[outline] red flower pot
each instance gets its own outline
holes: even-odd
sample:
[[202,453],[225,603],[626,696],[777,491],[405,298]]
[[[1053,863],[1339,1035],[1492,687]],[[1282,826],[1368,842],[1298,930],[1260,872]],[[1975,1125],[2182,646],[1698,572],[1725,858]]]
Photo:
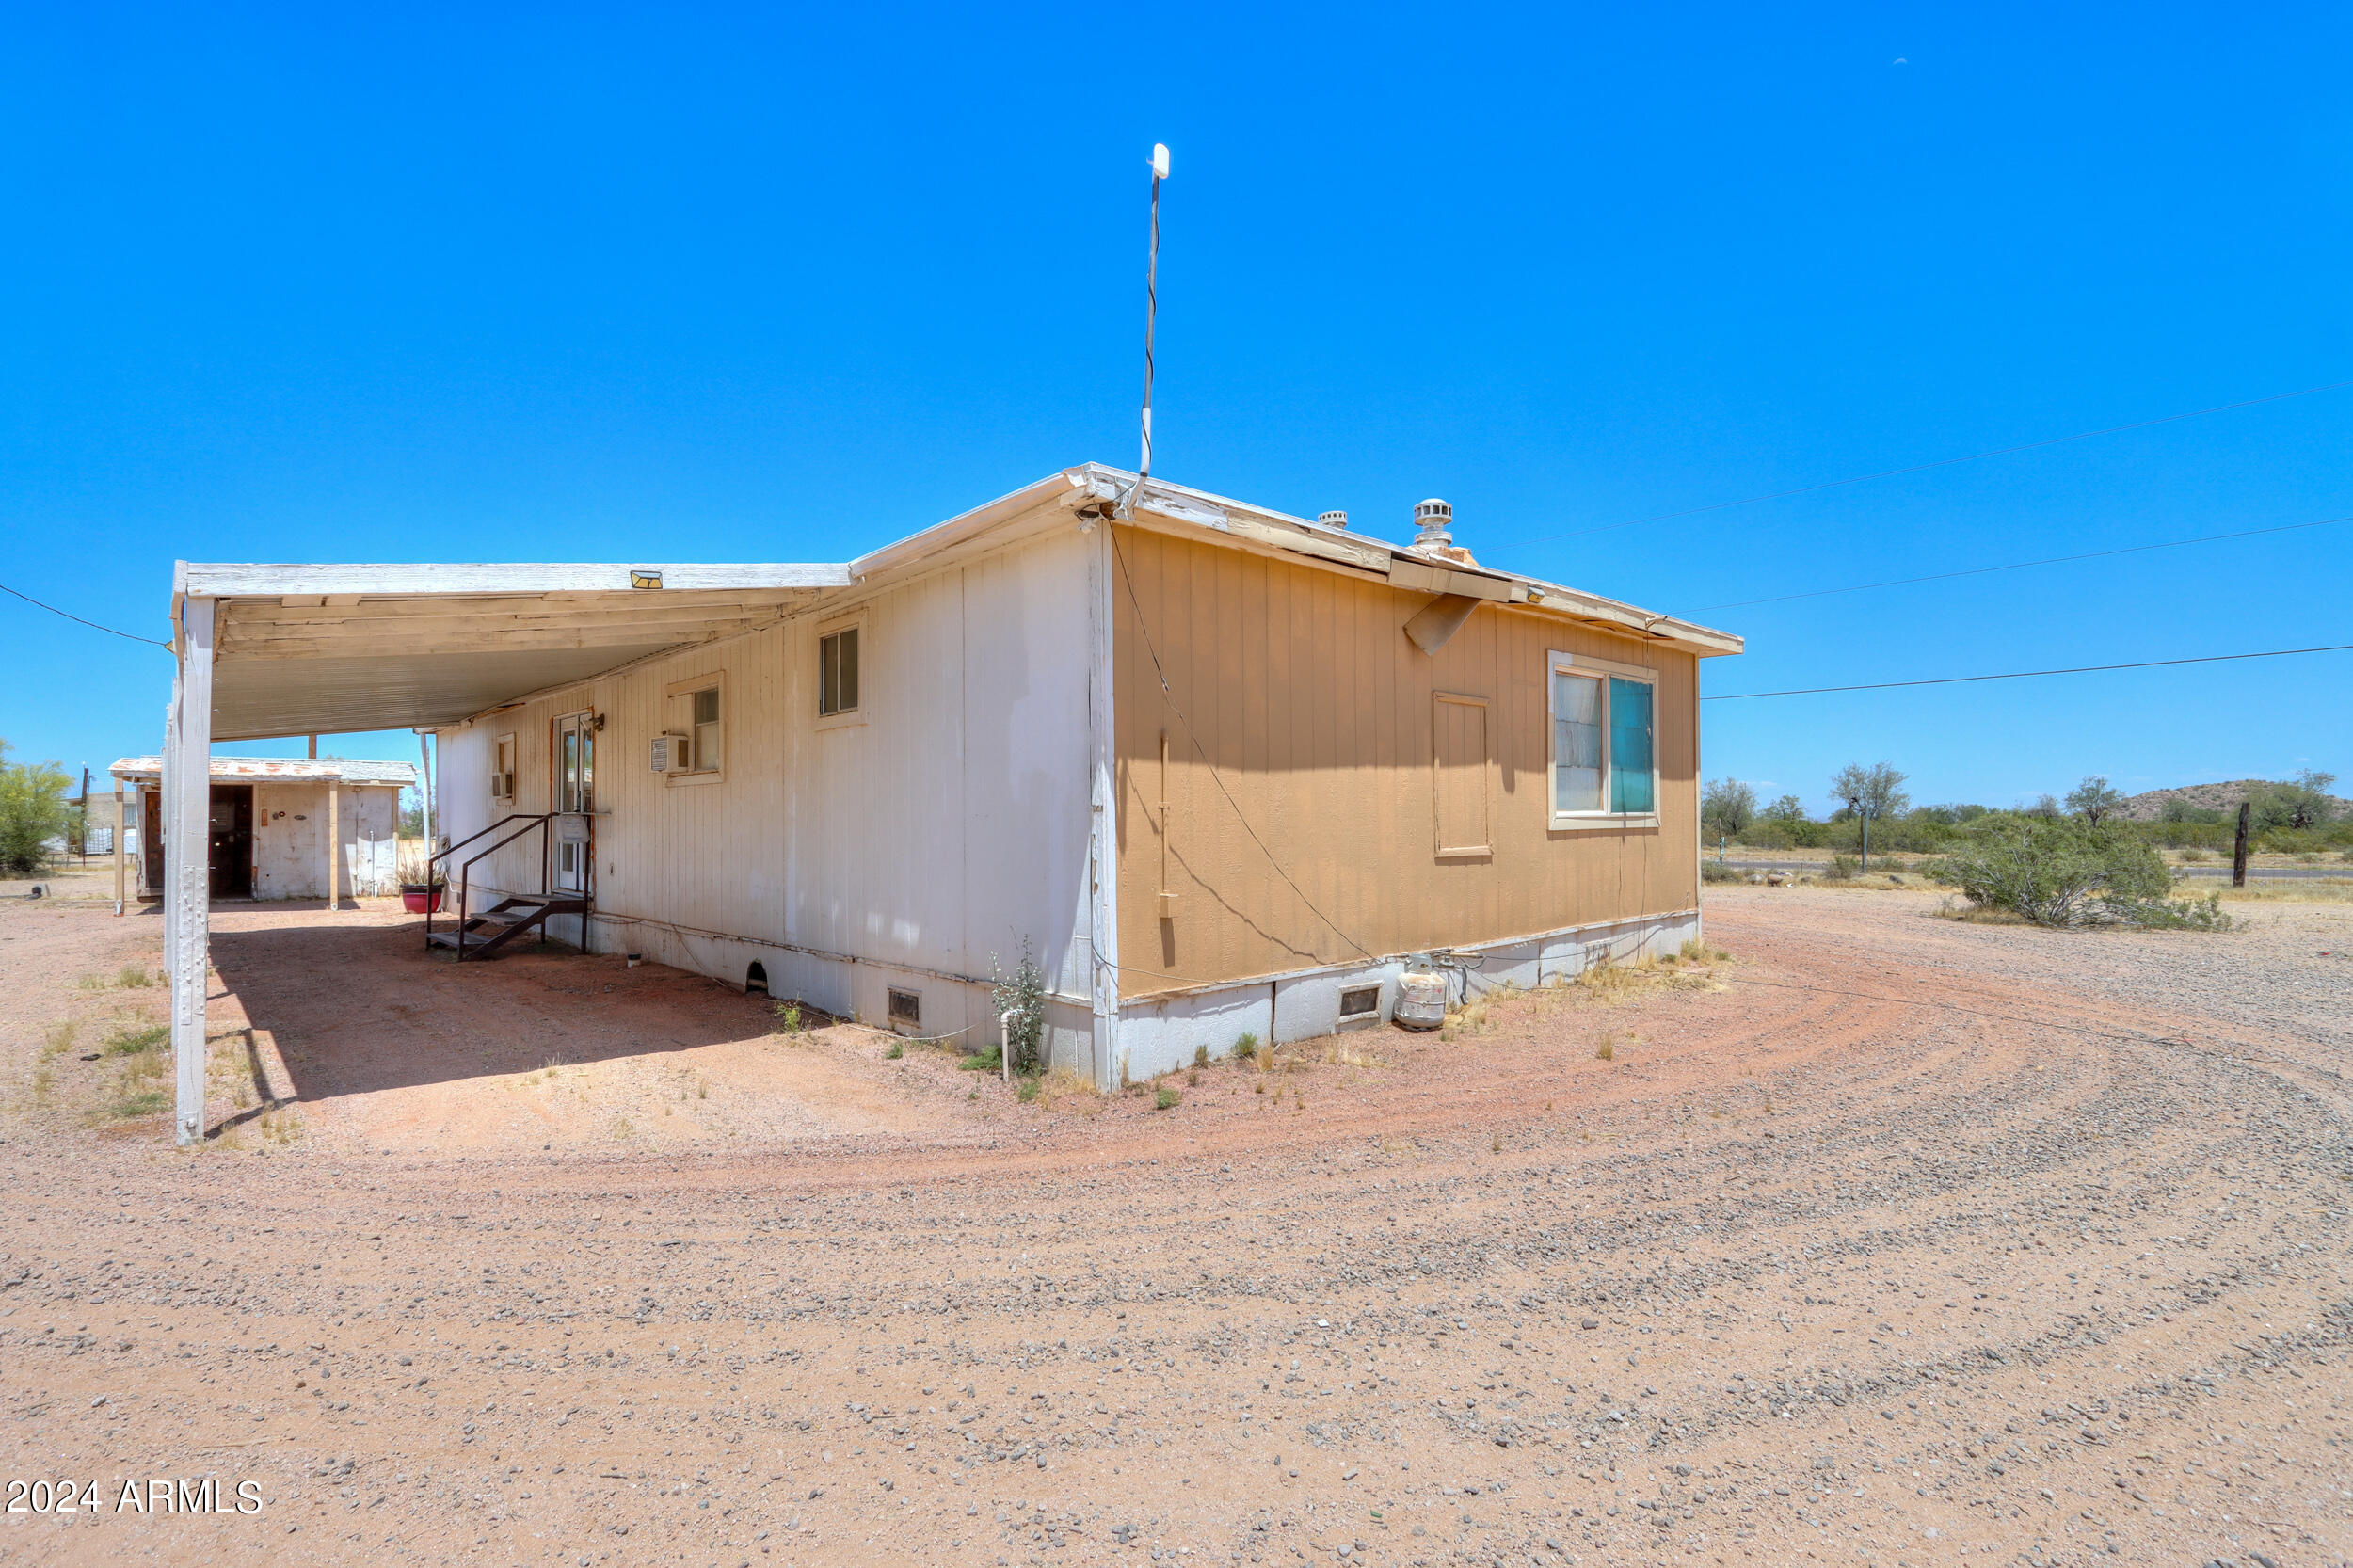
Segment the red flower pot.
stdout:
[[420,885],[404,885],[402,894],[405,910],[409,913],[422,914],[440,912],[444,886],[436,885],[429,888]]

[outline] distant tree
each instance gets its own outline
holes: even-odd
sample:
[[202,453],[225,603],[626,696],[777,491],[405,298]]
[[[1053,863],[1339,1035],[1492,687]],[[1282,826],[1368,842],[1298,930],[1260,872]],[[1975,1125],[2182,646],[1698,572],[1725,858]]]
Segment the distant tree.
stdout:
[[1906,809],[1911,799],[1902,787],[1909,776],[1883,761],[1873,765],[1849,764],[1840,770],[1831,781],[1831,792],[1856,814],[1873,818],[1887,818]]
[[2068,809],[2081,815],[2091,825],[2096,828],[2104,818],[2116,812],[2122,807],[2126,798],[2121,792],[2114,789],[2105,776],[2089,776],[2065,799]]
[[2037,798],[2034,802],[2021,808],[2021,814],[2054,821],[2059,819],[2063,814],[2059,801],[2053,795],[2045,793]]
[[2329,792],[2335,782],[2335,775],[2307,769],[2299,773],[2294,781],[2264,784],[2249,796],[2253,806],[2253,825],[2259,829],[2286,828],[2303,830],[2326,825],[2335,817],[2336,806]]
[[68,835],[72,815],[65,794],[74,781],[55,762],[10,764],[7,760],[9,746],[0,739],[0,871],[24,876],[38,872],[49,858],[51,845]]
[[1808,821],[1808,815],[1800,798],[1792,792],[1779,797],[1762,809],[1760,815],[1763,820],[1783,823],[1795,823]]
[[1737,839],[1751,824],[1757,816],[1756,792],[1752,785],[1737,779],[1724,778],[1707,782],[1703,797],[1703,821],[1710,834]]

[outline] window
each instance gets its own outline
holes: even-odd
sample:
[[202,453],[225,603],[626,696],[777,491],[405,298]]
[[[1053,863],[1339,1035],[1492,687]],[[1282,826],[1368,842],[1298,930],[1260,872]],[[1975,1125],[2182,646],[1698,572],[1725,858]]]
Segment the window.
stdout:
[[516,760],[516,736],[510,732],[495,738],[490,793],[494,800],[513,800]]
[[694,771],[716,771],[721,761],[720,690],[712,687],[692,693],[692,765]]
[[1655,671],[1558,651],[1549,656],[1549,701],[1551,723],[1552,824],[1554,827],[1655,825],[1657,804]]
[[664,729],[684,736],[677,749],[680,760],[666,778],[670,784],[711,783],[722,777],[725,759],[726,680],[724,672],[712,672],[672,682],[665,688],[669,718]]
[[1487,797],[1489,763],[1487,699],[1438,692],[1433,700],[1433,742],[1436,853],[1439,857],[1477,857],[1492,854],[1488,834]]
[[819,717],[830,717],[855,712],[859,707],[859,662],[861,628],[854,626],[822,636],[819,643]]

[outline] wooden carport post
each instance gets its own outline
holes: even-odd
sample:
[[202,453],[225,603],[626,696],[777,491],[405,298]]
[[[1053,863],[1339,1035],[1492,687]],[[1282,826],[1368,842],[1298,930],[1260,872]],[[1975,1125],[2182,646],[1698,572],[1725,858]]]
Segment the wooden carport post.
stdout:
[[190,596],[183,601],[164,792],[166,872],[164,887],[168,917],[166,961],[171,988],[171,1041],[176,1069],[175,1140],[182,1147],[200,1142],[204,1133],[207,1041],[210,788],[209,758],[215,599]]

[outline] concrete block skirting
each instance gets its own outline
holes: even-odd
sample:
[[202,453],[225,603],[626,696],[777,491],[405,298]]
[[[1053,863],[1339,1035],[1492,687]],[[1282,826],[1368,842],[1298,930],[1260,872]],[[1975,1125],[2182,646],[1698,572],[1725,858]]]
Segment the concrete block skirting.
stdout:
[[[1394,1012],[1404,958],[1394,957],[1379,962],[1256,978],[1127,1001],[1122,1005],[1118,1030],[1121,1080],[1131,1083],[1193,1064],[1200,1049],[1214,1061],[1228,1056],[1244,1032],[1271,1043],[1289,1043],[1386,1022]],[[1508,983],[1530,989],[1607,961],[1622,964],[1667,956],[1701,935],[1701,914],[1691,909],[1576,927],[1486,944],[1464,944],[1458,951],[1485,954],[1486,964],[1473,973],[1473,989]],[[1373,984],[1381,987],[1377,1016],[1343,1024],[1338,1012],[1342,991]]]

